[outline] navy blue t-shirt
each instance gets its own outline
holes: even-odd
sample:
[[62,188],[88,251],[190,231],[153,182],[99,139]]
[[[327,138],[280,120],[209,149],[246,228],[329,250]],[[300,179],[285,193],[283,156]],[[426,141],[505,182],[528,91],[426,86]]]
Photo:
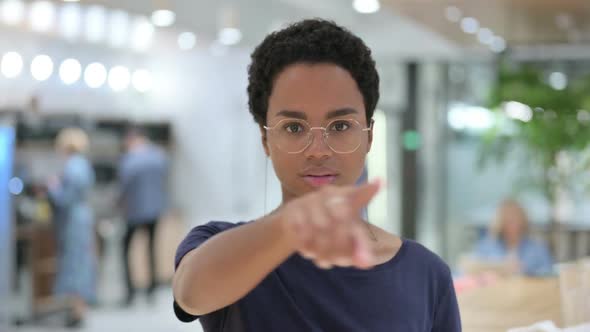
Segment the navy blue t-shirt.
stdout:
[[[337,267],[329,270],[319,269],[310,261],[297,254],[292,255],[272,272],[257,286],[244,297],[235,303],[212,313],[199,317],[188,314],[174,302],[175,315],[182,321],[189,322],[199,318],[205,332],[264,332],[269,331],[292,332],[393,332],[454,332],[461,331],[460,317],[455,293],[449,268],[440,258],[418,243],[404,239],[401,248],[392,259],[369,270]],[[177,250],[175,261],[177,267],[184,256],[214,235],[244,223],[211,222],[192,229]]]

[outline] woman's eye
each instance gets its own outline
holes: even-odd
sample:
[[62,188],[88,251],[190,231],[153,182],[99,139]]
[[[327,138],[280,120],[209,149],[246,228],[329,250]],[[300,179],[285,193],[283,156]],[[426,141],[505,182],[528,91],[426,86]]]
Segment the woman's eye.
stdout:
[[301,124],[295,123],[290,123],[292,124],[288,124],[284,127],[287,132],[292,133],[299,133],[303,131],[303,127]]
[[349,129],[350,125],[346,122],[338,122],[333,124],[331,130],[336,131],[344,131],[348,129]]

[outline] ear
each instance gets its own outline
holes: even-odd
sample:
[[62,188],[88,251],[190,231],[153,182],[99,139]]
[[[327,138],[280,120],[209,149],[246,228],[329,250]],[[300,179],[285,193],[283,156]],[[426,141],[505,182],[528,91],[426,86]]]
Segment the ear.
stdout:
[[370,152],[372,146],[373,140],[373,132],[375,127],[374,124],[374,120],[372,119],[371,118],[370,125],[371,130],[368,131],[368,142],[367,153]]
[[270,155],[267,138],[267,132],[263,125],[259,125],[259,127],[261,135],[261,142],[264,150],[267,157],[271,156]]

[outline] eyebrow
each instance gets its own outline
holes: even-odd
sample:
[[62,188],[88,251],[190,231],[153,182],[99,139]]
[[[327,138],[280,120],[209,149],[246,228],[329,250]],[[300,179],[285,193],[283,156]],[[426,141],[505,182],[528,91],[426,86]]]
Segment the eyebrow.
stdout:
[[343,116],[354,114],[358,114],[359,112],[356,110],[352,108],[341,108],[343,109],[338,109],[330,112],[327,114],[326,119],[330,119]]
[[[326,115],[326,119],[330,119],[334,118],[354,114],[360,113],[355,109],[351,108],[342,108],[330,112]],[[277,116],[281,116],[289,118],[294,118],[298,119],[307,120],[307,115],[303,112],[299,111],[287,110],[282,110],[277,113]]]
[[288,110],[282,110],[277,113],[277,116],[281,116],[289,118],[295,118],[305,120],[307,120],[307,116],[304,112]]

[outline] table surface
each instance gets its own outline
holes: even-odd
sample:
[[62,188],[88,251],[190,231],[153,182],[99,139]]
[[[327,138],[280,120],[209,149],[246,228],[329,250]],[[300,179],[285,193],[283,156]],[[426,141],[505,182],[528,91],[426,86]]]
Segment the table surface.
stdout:
[[558,278],[548,278],[540,279],[520,277],[514,277],[508,279],[500,280],[493,284],[476,289],[469,290],[464,293],[457,295],[462,318],[464,332],[505,332],[511,328],[526,326],[545,320],[553,320],[557,326],[561,326],[561,314]]

